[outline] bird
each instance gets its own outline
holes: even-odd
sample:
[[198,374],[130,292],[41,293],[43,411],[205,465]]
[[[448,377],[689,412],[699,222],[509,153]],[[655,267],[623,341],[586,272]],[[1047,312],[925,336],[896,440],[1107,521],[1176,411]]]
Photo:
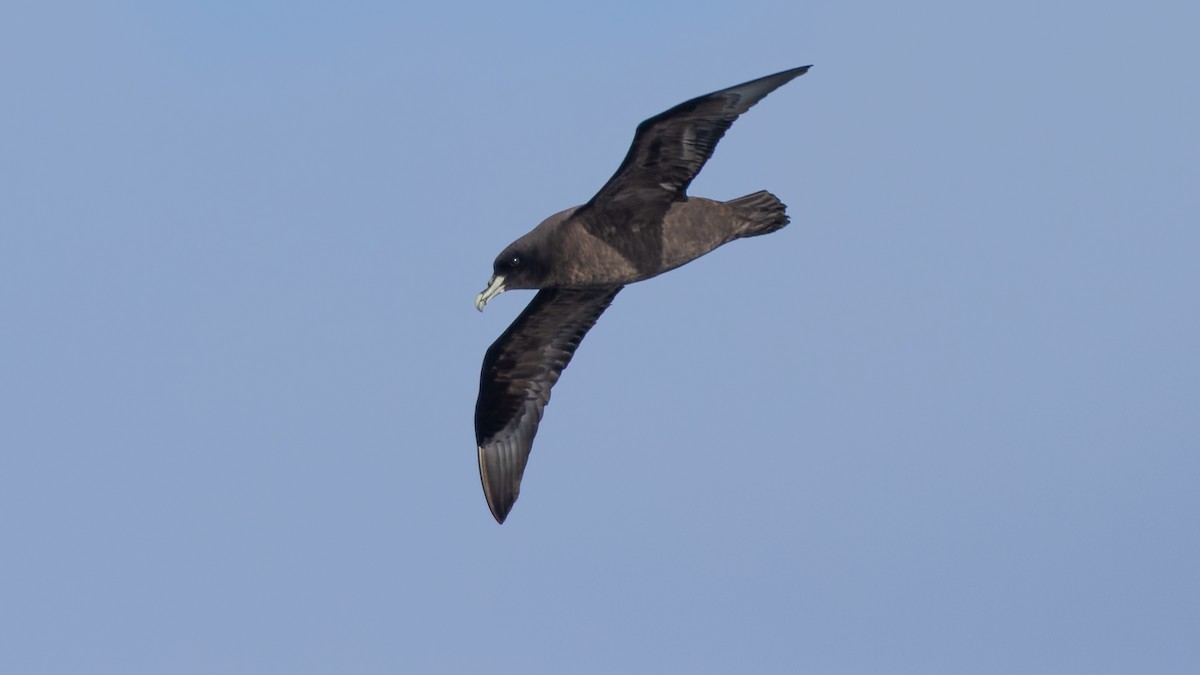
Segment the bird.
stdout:
[[505,290],[536,289],[535,297],[484,354],[474,420],[480,477],[486,501],[495,520],[503,525],[517,498],[534,439],[553,387],[586,335],[624,286],[653,277],[691,261],[731,241],[775,232],[790,222],[784,204],[772,193],[763,190],[725,202],[686,195],[688,188],[734,120],[771,92],[808,71],[809,65],[772,74],[685,101],[638,124],[629,151],[613,175],[587,203],[554,214],[504,248],[495,259],[487,287],[474,298],[478,311]]

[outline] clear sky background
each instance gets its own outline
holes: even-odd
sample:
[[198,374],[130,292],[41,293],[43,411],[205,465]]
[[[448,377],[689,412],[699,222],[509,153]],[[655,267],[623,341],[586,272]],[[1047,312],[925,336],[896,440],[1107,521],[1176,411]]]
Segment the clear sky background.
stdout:
[[[1186,673],[1200,672],[1200,80],[1199,9],[1194,2],[874,2],[601,3],[17,2],[0,9],[0,669],[5,673]],[[776,92],[736,123],[691,191],[721,200],[768,188],[788,203],[794,224],[776,235],[735,243],[666,276],[627,288],[587,338],[553,394],[515,510],[502,528],[490,517],[478,483],[472,421],[482,354],[533,295],[510,291],[478,314],[471,305],[500,249],[552,212],[587,200],[619,164],[638,122],[690,97],[809,62],[813,71]]]

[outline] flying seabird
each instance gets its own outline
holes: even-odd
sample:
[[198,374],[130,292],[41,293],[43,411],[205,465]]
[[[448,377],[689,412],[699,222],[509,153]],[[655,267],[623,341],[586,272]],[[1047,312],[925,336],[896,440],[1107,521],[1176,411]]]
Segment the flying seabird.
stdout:
[[540,289],[534,299],[485,353],[475,414],[479,469],[484,493],[494,519],[503,524],[516,499],[536,431],[553,388],[584,336],[625,285],[655,276],[691,261],[732,240],[774,232],[789,223],[785,205],[769,192],[761,191],[726,202],[687,196],[686,190],[735,119],[775,89],[808,71],[805,65],[688,100],[639,124],[627,155],[609,181],[586,204],[556,213],[504,249],[496,259],[488,286],[474,299],[477,310],[506,289]]

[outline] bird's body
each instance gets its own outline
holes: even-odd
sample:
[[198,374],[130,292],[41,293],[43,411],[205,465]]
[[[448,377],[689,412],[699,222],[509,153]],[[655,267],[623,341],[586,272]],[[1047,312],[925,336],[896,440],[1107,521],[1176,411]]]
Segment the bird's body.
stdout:
[[711,155],[720,138],[738,116],[770,92],[809,69],[802,66],[687,101],[640,124],[628,154],[614,175],[588,203],[554,214],[504,249],[494,262],[492,279],[475,300],[479,309],[499,293],[513,289],[539,289],[537,296],[485,354],[475,418],[481,479],[488,504],[498,522],[503,522],[519,493],[520,482],[550,390],[570,360],[583,337],[623,287],[678,267],[736,239],[770,233],[787,224],[786,206],[766,190],[725,202],[685,195],[688,185]]
[[[581,207],[574,207],[552,215],[532,231],[515,241],[510,247],[514,251],[538,250],[557,260],[570,260],[572,264],[552,267],[537,287],[582,288],[625,285],[653,277],[681,266],[737,238],[767,233],[787,224],[783,205],[769,193],[761,192],[728,202],[695,197],[673,203],[662,220],[660,230],[643,237],[653,241],[623,251],[611,245],[606,237],[593,234],[582,220],[570,217]],[[506,284],[506,291],[523,287]],[[642,239],[641,233],[634,231],[633,236]]]

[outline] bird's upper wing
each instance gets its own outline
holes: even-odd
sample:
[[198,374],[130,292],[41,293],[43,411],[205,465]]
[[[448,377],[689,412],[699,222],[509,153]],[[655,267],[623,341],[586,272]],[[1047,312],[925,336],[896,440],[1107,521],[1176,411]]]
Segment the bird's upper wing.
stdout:
[[487,351],[483,362],[475,422],[482,486],[491,511],[498,522],[503,523],[517,498],[521,480],[537,429],[552,388],[583,338],[622,287],[593,289],[543,289]]
[[574,214],[593,235],[610,242],[619,250],[636,254],[655,234],[649,231],[658,226],[673,202],[685,199],[687,188],[712,154],[718,142],[736,119],[772,91],[806,72],[809,65],[784,71],[689,100],[639,124],[630,148],[616,172],[591,200]]

